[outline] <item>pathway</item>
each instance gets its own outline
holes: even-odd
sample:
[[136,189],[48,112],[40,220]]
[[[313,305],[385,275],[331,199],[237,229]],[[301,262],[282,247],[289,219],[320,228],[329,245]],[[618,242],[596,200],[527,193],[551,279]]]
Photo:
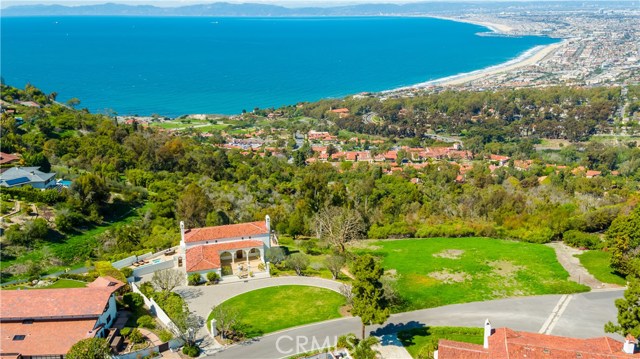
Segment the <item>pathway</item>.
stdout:
[[602,283],[592,276],[581,264],[579,260],[575,255],[583,253],[583,251],[568,246],[561,242],[546,243],[546,245],[553,248],[560,263],[570,275],[570,280],[582,284],[589,286],[591,289],[614,288],[619,288],[620,286],[614,284]]

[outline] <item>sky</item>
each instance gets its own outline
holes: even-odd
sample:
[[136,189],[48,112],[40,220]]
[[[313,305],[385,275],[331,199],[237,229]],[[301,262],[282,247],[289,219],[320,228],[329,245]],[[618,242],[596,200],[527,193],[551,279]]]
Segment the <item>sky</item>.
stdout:
[[[14,5],[56,4],[71,6],[108,3],[119,3],[135,5],[148,5],[172,7],[186,5],[200,4],[218,2],[241,3],[260,3],[294,7],[303,6],[331,6],[362,3],[403,3],[444,1],[442,2],[469,1],[480,2],[488,0],[87,0],[5,0],[0,1],[2,8]],[[489,0],[492,1],[515,1],[513,0]]]

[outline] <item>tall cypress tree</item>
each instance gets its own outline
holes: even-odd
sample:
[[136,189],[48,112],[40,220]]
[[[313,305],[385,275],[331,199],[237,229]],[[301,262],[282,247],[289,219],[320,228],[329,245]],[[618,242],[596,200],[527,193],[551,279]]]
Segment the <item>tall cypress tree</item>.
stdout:
[[637,338],[640,337],[640,279],[634,276],[630,276],[628,279],[628,287],[624,294],[624,298],[617,299],[615,302],[618,312],[617,325],[609,321],[605,326],[605,331],[611,333],[617,333],[623,336],[630,334]]
[[375,324],[383,324],[388,318],[390,314],[387,301],[384,296],[384,292],[381,281],[384,270],[375,260],[371,255],[364,255],[357,258],[354,264],[353,272],[355,279],[352,289],[353,297],[353,305],[352,314],[361,318],[362,326],[362,338],[365,339],[365,326]]

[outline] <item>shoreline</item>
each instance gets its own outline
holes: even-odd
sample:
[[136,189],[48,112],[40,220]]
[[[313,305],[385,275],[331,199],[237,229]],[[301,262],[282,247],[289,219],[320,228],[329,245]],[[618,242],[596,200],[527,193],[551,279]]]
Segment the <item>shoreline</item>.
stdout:
[[[388,90],[378,92],[383,94],[401,91],[418,89],[435,86],[457,86],[486,77],[528,66],[535,65],[564,44],[564,39],[559,42],[547,45],[538,45],[505,62],[468,72],[460,73],[415,84]],[[448,17],[425,15],[421,17],[425,17],[458,22],[472,24],[485,27],[493,33],[511,35],[515,29],[507,25],[488,22]]]

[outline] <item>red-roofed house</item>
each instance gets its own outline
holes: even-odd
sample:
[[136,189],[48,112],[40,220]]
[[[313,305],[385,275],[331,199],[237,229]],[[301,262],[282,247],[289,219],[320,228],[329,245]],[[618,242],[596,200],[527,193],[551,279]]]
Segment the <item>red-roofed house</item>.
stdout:
[[464,343],[443,339],[439,340],[438,349],[434,354],[435,359],[499,359],[518,358],[541,359],[573,359],[578,358],[601,359],[608,359],[639,358],[640,354],[635,354],[635,341],[634,337],[628,337],[623,343],[608,337],[603,337],[587,339],[581,339],[518,331],[507,328],[499,328],[493,331],[488,319],[485,323],[483,345]]
[[11,355],[17,358],[27,359],[36,358],[63,358],[74,343],[84,339],[94,337],[106,337],[107,329],[114,323],[117,313],[114,293],[125,284],[111,277],[99,277],[85,288],[77,288],[30,290],[3,290],[0,305],[0,325],[1,329],[0,356],[5,357]]
[[0,152],[0,165],[8,164],[20,160],[20,157],[19,157],[15,155],[2,152]]
[[181,222],[181,250],[185,257],[185,264],[187,275],[198,273],[204,277],[209,272],[215,272],[222,277],[227,275],[242,276],[265,271],[265,251],[271,247],[271,234],[270,219],[267,215],[264,221],[201,228],[185,229],[184,222]]

